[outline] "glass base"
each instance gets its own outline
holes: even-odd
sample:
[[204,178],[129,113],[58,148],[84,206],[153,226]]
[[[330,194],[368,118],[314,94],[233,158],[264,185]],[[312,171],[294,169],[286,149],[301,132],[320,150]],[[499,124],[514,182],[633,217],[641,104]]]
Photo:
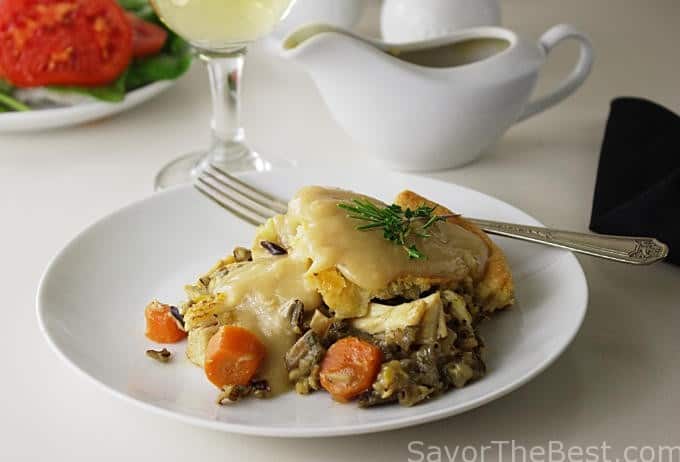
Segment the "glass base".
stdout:
[[276,166],[280,167],[289,166],[287,162],[280,160],[271,162],[263,159],[244,144],[236,143],[231,144],[207,151],[192,153],[174,160],[162,168],[155,178],[154,186],[155,192],[172,187],[192,183],[205,167],[211,163],[232,174],[251,171],[260,172],[270,171]]

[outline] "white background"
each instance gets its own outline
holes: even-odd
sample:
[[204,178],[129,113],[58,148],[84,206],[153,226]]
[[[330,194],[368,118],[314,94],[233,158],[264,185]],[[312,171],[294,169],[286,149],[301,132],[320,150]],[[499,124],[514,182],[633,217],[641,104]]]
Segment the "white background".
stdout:
[[[562,358],[534,381],[510,395],[484,407],[444,421],[410,429],[367,436],[320,440],[284,440],[236,436],[200,429],[152,415],[109,396],[68,368],[50,351],[38,331],[34,310],[34,296],[39,277],[50,257],[79,230],[105,214],[150,193],[153,176],[162,165],[179,154],[201,148],[207,140],[209,103],[205,73],[197,65],[186,78],[162,97],[121,116],[82,127],[38,134],[0,136],[0,275],[3,321],[0,336],[0,451],[3,460],[213,460],[286,461],[407,460],[407,441],[422,440],[429,444],[480,445],[493,440],[517,440],[518,444],[535,445],[559,438],[567,445],[598,444],[604,440],[621,452],[626,445],[679,444],[680,268],[665,265],[639,269],[580,257],[589,281],[591,304],[582,331]],[[482,160],[462,169],[431,174],[500,197],[553,226],[577,230],[587,229],[599,149],[611,98],[622,95],[646,96],[680,112],[680,3],[676,0],[541,0],[504,0],[505,24],[534,39],[554,23],[570,22],[591,34],[596,52],[595,72],[578,93],[558,107],[511,130],[499,145]],[[255,47],[246,68],[244,123],[251,141],[259,150],[308,162],[353,162],[359,169],[369,155],[353,143],[331,119],[311,81],[303,72]],[[563,47],[544,70],[539,89],[551,88],[575,60],[575,48]],[[374,31],[375,11],[369,12],[361,27]]]

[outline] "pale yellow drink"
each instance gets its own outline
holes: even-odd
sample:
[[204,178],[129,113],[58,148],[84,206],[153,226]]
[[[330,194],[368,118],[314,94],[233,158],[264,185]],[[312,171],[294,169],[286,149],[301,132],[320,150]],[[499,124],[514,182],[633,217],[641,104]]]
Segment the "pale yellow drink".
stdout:
[[285,14],[293,0],[151,0],[151,3],[162,20],[179,35],[195,45],[210,49],[231,47],[235,45],[246,44],[269,33]]

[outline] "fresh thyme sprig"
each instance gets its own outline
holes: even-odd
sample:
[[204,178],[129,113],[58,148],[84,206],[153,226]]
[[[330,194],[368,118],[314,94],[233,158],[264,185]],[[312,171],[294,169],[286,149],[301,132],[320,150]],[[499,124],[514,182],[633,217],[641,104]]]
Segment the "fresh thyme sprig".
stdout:
[[348,217],[367,222],[366,224],[357,226],[357,230],[365,231],[382,229],[384,238],[402,247],[410,259],[423,259],[427,257],[413,244],[409,244],[409,237],[429,238],[431,234],[427,230],[437,222],[446,220],[447,216],[442,216],[434,214],[435,207],[421,205],[415,209],[403,208],[395,204],[384,207],[380,207],[367,200],[353,199],[352,201],[339,203],[338,207],[349,212]]

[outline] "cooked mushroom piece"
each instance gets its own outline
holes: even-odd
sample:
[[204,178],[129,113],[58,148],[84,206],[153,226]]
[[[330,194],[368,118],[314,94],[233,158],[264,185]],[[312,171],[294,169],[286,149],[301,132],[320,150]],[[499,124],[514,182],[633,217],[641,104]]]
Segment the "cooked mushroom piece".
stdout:
[[146,355],[151,358],[157,361],[164,363],[169,362],[172,357],[172,353],[164,347],[162,350],[156,350],[150,349],[146,351]]
[[440,383],[441,379],[437,365],[437,350],[431,345],[421,347],[415,354],[414,357],[417,370],[415,377],[415,382],[430,387],[437,387]]
[[297,370],[303,373],[309,371],[313,365],[318,363],[323,357],[325,350],[314,332],[310,330],[297,340],[295,344],[289,349],[285,356],[285,363],[289,373]]
[[379,394],[374,391],[368,391],[358,397],[358,404],[360,408],[366,408],[379,406],[394,403],[398,401],[398,395],[394,395],[387,398],[381,398]]
[[469,382],[480,378],[486,373],[486,367],[479,354],[475,352],[467,352],[457,355],[455,359],[443,367],[443,373],[450,384],[456,388],[460,388],[464,386]]
[[463,328],[458,332],[457,336],[457,340],[455,345],[460,349],[466,351],[471,351],[479,346],[479,342],[475,336],[473,331]]
[[429,397],[433,393],[434,389],[421,385],[410,384],[408,386],[399,392],[398,399],[399,403],[404,406],[412,406],[421,402]]
[[351,331],[351,327],[347,320],[341,319],[332,319],[324,337],[321,340],[324,347],[328,347],[340,339],[349,336]]
[[284,357],[286,367],[289,372],[289,380],[295,383],[296,391],[301,394],[306,394],[311,391],[320,389],[318,377],[319,371],[319,364],[325,355],[325,351],[317,335],[312,330],[308,330],[289,350]]
[[380,346],[384,343],[386,348],[394,347],[398,348],[401,352],[408,352],[413,344],[416,342],[418,334],[418,326],[407,326],[403,328],[391,330],[375,336],[379,339]]
[[302,301],[295,299],[287,303],[282,310],[284,315],[288,318],[291,327],[293,331],[297,334],[301,334],[303,325],[304,305]]

